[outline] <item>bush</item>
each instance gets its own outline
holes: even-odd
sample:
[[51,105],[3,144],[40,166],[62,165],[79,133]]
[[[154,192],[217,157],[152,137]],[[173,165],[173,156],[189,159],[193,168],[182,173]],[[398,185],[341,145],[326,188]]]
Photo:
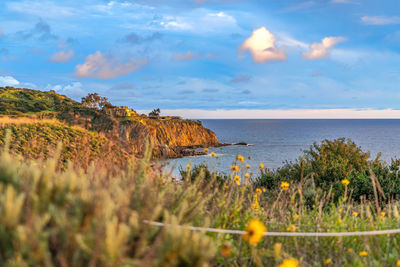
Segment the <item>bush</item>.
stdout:
[[[376,177],[377,184],[376,189],[381,200],[389,198],[398,197],[400,192],[399,177],[399,169],[400,161],[394,159],[389,167],[379,160],[379,156],[373,161],[369,160],[369,153],[365,152],[352,141],[349,139],[341,138],[333,140],[323,140],[320,144],[314,143],[309,150],[305,150],[303,155],[294,163],[286,163],[283,167],[273,171],[267,171],[255,180],[255,185],[270,188],[278,186],[281,181],[288,181],[299,183],[301,188],[308,193],[308,203],[312,204],[315,196],[318,190],[323,193],[327,193],[331,190],[334,200],[338,201],[340,197],[344,195],[345,187],[340,181],[347,178],[350,182],[348,188],[354,201],[359,201],[362,196],[370,199],[375,198],[374,191],[374,187],[371,180],[371,175]],[[382,192],[379,191],[379,186],[382,186]]]

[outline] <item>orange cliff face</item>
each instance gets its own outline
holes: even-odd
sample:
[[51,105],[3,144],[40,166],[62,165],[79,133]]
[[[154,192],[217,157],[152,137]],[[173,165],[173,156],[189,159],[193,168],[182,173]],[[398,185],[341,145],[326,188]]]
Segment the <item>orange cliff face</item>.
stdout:
[[145,147],[145,143],[148,138],[152,141],[154,152],[154,156],[159,157],[165,157],[170,158],[183,156],[182,152],[188,148],[218,146],[219,142],[214,132],[204,127],[199,123],[194,121],[180,120],[167,120],[147,119],[133,121],[127,124],[120,125],[120,137],[127,143],[134,154],[143,154]]

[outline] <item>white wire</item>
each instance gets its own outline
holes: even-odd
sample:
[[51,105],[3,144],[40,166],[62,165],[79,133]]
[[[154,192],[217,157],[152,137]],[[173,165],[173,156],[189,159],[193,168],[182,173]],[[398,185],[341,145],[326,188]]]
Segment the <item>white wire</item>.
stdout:
[[[363,231],[353,232],[265,232],[263,236],[284,236],[305,237],[330,237],[353,236],[362,236],[379,235],[396,234],[400,233],[400,229],[390,229],[386,230]],[[238,234],[242,235],[246,233],[246,231],[238,230],[234,230],[213,228],[209,228],[189,226],[175,225],[158,222],[149,221],[145,220],[144,222],[150,225],[163,227],[166,226],[175,226],[181,228],[188,229],[194,231],[199,231],[219,233],[230,234]]]

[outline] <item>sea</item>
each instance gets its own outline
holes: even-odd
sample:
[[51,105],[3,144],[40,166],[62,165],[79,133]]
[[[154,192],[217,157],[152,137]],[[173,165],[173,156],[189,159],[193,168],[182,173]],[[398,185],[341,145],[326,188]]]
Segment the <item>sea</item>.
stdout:
[[[207,119],[202,121],[203,126],[214,131],[220,143],[233,143],[246,142],[249,146],[228,146],[213,148],[209,148],[208,155],[202,156],[193,156],[176,159],[170,159],[165,162],[165,170],[179,176],[179,168],[185,168],[187,164],[197,165],[202,163],[206,164],[212,169],[221,172],[229,173],[229,167],[234,161],[237,155],[243,155],[246,162],[250,164],[252,173],[257,173],[259,164],[263,163],[268,169],[276,169],[283,166],[285,162],[294,162],[315,142],[319,143],[325,139],[332,140],[343,137],[351,139],[366,152],[370,152],[371,159],[375,159],[378,153],[383,153],[380,159],[390,163],[392,158],[400,157],[400,119]],[[215,157],[210,156],[211,151],[215,153]]]

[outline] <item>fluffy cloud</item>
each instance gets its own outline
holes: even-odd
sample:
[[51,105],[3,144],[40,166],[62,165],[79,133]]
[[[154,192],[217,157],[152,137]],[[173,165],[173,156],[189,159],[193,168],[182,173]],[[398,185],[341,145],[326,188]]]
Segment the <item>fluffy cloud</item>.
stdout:
[[400,17],[398,16],[387,17],[385,16],[363,16],[362,18],[361,16],[361,21],[366,24],[373,25],[383,25],[396,24],[400,24]]
[[50,60],[53,62],[55,62],[60,63],[69,61],[73,56],[74,54],[75,53],[71,50],[70,50],[66,52],[65,51],[61,51],[56,53],[51,56]]
[[132,57],[126,62],[122,62],[119,58],[111,55],[103,55],[99,50],[97,52],[86,57],[85,63],[76,66],[76,76],[83,78],[88,77],[104,79],[108,79],[113,78],[130,73],[137,70],[147,63],[147,60],[138,60]]
[[249,50],[255,63],[262,63],[273,60],[285,60],[286,56],[285,52],[275,47],[276,38],[271,32],[264,27],[259,28],[254,30],[249,38],[245,40],[239,48],[239,51]]
[[11,76],[0,76],[0,86],[16,86],[20,84],[20,82],[13,77]]
[[[198,9],[194,9],[188,13],[187,12],[184,16],[166,15],[152,21],[159,25],[163,28],[167,30],[176,31],[190,31],[197,34],[211,33],[230,32],[237,32],[241,30],[237,24],[236,18],[224,12],[214,12],[207,9],[202,8]],[[200,24],[203,27],[199,27]]]
[[327,37],[323,38],[321,43],[314,43],[310,45],[310,51],[302,53],[302,57],[305,59],[313,60],[314,59],[319,59],[327,57],[330,51],[336,44],[345,40],[345,38],[343,37]]

